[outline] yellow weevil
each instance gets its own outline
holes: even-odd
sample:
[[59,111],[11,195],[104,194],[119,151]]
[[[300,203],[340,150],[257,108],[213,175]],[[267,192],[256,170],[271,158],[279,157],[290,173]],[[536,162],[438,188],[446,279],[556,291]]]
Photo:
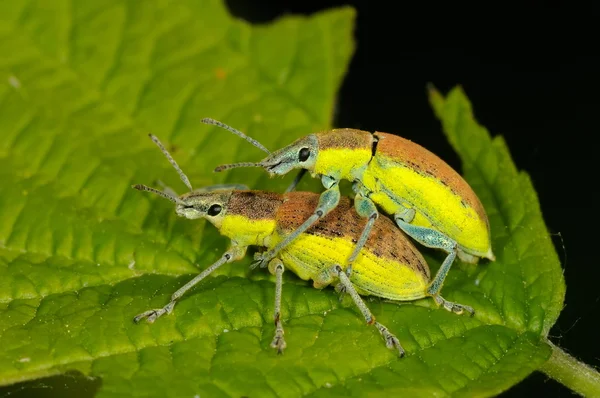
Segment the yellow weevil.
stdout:
[[[304,280],[312,280],[315,288],[321,289],[331,284],[349,294],[363,315],[367,323],[375,326],[383,336],[388,348],[397,349],[400,356],[404,356],[404,351],[396,337],[383,325],[376,320],[359,295],[372,295],[392,300],[407,301],[432,296],[437,304],[454,313],[474,312],[471,307],[447,301],[438,294],[429,294],[430,270],[424,258],[405,235],[386,217],[379,218],[372,227],[374,233],[370,236],[356,258],[353,274],[349,278],[339,264],[346,261],[367,221],[355,211],[349,198],[344,197],[339,200],[339,205],[279,252],[268,264],[268,270],[276,276],[274,315],[275,335],[271,345],[281,353],[286,346],[280,314],[280,307],[284,266]],[[311,213],[319,200],[319,194],[310,192],[291,192],[283,194],[269,192],[236,189],[232,186],[218,186],[193,190],[188,179],[157,138],[150,136],[169,160],[191,192],[178,196],[170,189],[161,191],[142,185],[133,185],[135,189],[152,192],[175,203],[177,215],[190,219],[207,219],[225,236],[230,238],[231,246],[219,259],[174,293],[169,303],[163,308],[146,311],[136,316],[133,321],[138,322],[145,318],[152,323],[160,316],[171,313],[176,302],[190,289],[222,265],[243,258],[249,246],[272,248],[296,230]],[[443,281],[445,274],[438,278]]]
[[255,256],[256,261],[262,265],[339,204],[340,197],[339,182],[343,180],[351,181],[356,194],[354,202],[357,213],[368,220],[354,250],[344,263],[347,275],[351,275],[353,264],[365,242],[378,216],[377,203],[387,214],[392,215],[398,226],[411,237],[427,247],[441,249],[448,253],[441,267],[445,272],[438,273],[428,292],[434,296],[439,290],[443,279],[457,256],[467,263],[477,263],[480,257],[495,260],[491,245],[489,221],[480,200],[465,180],[445,162],[422,146],[398,136],[379,132],[372,133],[356,129],[344,128],[308,135],[273,153],[256,141],[237,130],[213,119],[205,118],[201,122],[224,128],[247,140],[269,155],[258,163],[239,163],[219,166],[214,171],[220,171],[237,167],[262,167],[272,176],[286,174],[294,169],[302,169],[287,191],[292,191],[305,173],[309,171],[313,177],[319,177],[326,189],[321,195],[318,203],[302,225],[269,251]]

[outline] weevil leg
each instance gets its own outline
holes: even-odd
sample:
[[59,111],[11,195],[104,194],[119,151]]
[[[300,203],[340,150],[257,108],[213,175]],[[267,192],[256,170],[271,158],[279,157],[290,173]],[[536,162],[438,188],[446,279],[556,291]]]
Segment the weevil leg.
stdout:
[[416,226],[408,223],[403,220],[396,214],[394,217],[397,224],[404,232],[417,241],[427,247],[441,249],[448,253],[447,256],[428,289],[428,294],[433,295],[438,294],[442,287],[444,281],[457,255],[457,243],[445,235],[433,229],[424,227]]
[[456,251],[451,251],[448,255],[444,260],[437,273],[434,279],[430,284],[427,293],[433,296],[438,295],[443,285],[443,283],[456,257]]
[[471,315],[469,316],[474,316],[475,312],[473,308],[469,306],[456,303],[448,301],[442,297],[438,295],[434,295],[433,298],[438,306],[442,306],[448,311],[458,314],[461,314],[466,311]]
[[247,248],[238,246],[232,246],[229,250],[225,252],[221,258],[203,271],[179,289],[172,295],[169,303],[165,307],[158,309],[154,309],[146,311],[134,317],[134,322],[138,323],[142,319],[147,318],[148,323],[153,323],[156,319],[165,314],[170,314],[172,311],[178,299],[182,297],[185,293],[213,272],[224,264],[232,262],[243,258],[246,252]]
[[376,207],[373,201],[359,192],[355,197],[355,201],[354,203],[357,213],[361,216],[368,219],[367,223],[364,228],[348,260],[346,271],[347,276],[350,277],[352,272],[352,265],[359,253],[366,243],[370,234],[372,228],[379,215]]
[[375,320],[375,318],[359,295],[341,266],[335,265],[332,269],[334,273],[339,279],[345,290],[351,297],[369,325],[374,325],[385,339],[386,345],[389,349],[397,349],[400,357],[404,356],[405,352],[396,336],[395,336],[383,325]]
[[437,273],[435,277],[427,289],[427,293],[432,296],[438,305],[443,305],[445,309],[455,313],[460,314],[465,310],[474,316],[474,311],[471,307],[464,305],[450,302],[444,299],[439,295],[446,277],[458,253],[457,247],[457,243],[443,234],[432,229],[416,226],[407,223],[395,216],[398,226],[410,236],[427,247],[442,249],[448,253]]
[[466,310],[472,317],[475,312],[472,307],[448,301],[439,295],[441,289],[445,278],[456,256],[456,251],[453,251],[446,257],[434,279],[430,284],[428,288],[428,292],[434,299],[437,304],[442,306],[449,311],[457,314],[461,314]]
[[288,193],[294,191],[297,186],[306,173],[307,171],[307,169],[301,169],[295,178],[285,191],[285,193]]
[[256,268],[259,264],[263,269],[279,252],[279,251],[288,245],[301,234],[303,233],[338,205],[340,198],[339,181],[327,176],[322,176],[322,182],[327,188],[320,196],[319,202],[317,207],[311,216],[299,227],[280,242],[273,248],[263,253],[256,253],[254,257],[255,261],[251,265],[251,269]]
[[275,335],[270,347],[277,349],[278,354],[282,354],[284,349],[286,348],[286,343],[284,337],[284,332],[281,320],[281,306],[282,286],[283,282],[282,277],[284,270],[283,262],[280,259],[276,258],[270,261],[268,268],[270,272],[276,276],[275,298],[274,311]]

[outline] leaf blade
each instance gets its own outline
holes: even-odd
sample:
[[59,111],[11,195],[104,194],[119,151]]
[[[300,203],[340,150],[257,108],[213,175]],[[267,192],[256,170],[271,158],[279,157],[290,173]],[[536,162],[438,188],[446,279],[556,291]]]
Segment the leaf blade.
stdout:
[[[500,137],[491,138],[489,132],[475,121],[470,103],[461,88],[457,87],[444,98],[434,89],[430,87],[430,101],[448,139],[463,161],[464,175],[484,202],[490,219],[492,234],[492,248],[500,247],[504,251],[496,253],[498,261],[490,264],[486,275],[482,276],[481,285],[486,294],[493,297],[507,325],[519,330],[536,332],[545,337],[556,320],[563,306],[565,285],[559,260],[544,223],[536,193],[527,174],[516,169],[504,140]],[[501,285],[508,278],[512,283]]]

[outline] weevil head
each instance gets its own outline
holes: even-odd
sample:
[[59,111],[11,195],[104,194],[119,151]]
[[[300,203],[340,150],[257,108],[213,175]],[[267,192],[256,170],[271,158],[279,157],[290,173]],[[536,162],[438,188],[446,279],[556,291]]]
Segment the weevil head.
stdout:
[[257,163],[247,162],[221,165],[214,169],[218,172],[229,169],[243,167],[260,167],[267,171],[271,177],[284,175],[295,169],[305,169],[313,173],[318,156],[319,146],[317,137],[314,135],[310,135],[301,138],[281,149],[271,153],[261,161]]
[[255,146],[268,153],[268,156],[258,163],[248,162],[221,165],[216,168],[216,172],[241,167],[260,167],[266,170],[272,177],[276,175],[284,175],[295,169],[306,169],[312,176],[325,175],[339,179],[347,179],[353,181],[360,178],[371,159],[375,151],[377,140],[372,134],[366,131],[346,128],[336,129],[320,133],[312,134],[301,138],[281,149],[271,153],[261,144],[237,130],[212,119],[203,119],[205,123],[218,125],[247,140]]
[[224,189],[214,191],[202,192],[193,191],[179,196],[179,200],[176,204],[176,213],[180,216],[189,219],[206,219],[218,228],[220,228],[227,211],[229,200],[232,194],[232,190]]
[[272,175],[283,175],[294,169],[302,168],[307,170],[313,175],[326,175],[341,179],[353,180],[358,178],[371,159],[374,149],[374,139],[372,134],[366,131],[345,128],[331,130],[306,136],[279,150],[266,157],[259,165]]
[[132,188],[143,191],[147,191],[162,197],[172,202],[176,205],[176,211],[177,215],[189,219],[198,219],[205,218],[220,230],[227,212],[230,200],[235,190],[248,190],[247,186],[240,184],[221,184],[209,186],[194,190],[188,178],[157,137],[150,134],[148,135],[158,147],[177,172],[181,179],[191,191],[179,196],[170,188],[166,188],[162,191],[140,184],[133,185]]
[[319,149],[317,137],[314,135],[308,135],[297,140],[285,147],[272,153],[260,162],[260,166],[264,168],[271,176],[280,175],[284,175],[295,169],[305,169],[310,172],[314,172],[314,168],[318,155]]

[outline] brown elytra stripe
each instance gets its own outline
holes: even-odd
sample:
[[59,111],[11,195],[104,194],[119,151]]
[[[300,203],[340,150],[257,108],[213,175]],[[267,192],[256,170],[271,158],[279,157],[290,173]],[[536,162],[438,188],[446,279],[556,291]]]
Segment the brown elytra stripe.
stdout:
[[357,149],[360,148],[372,150],[373,136],[370,132],[360,130],[345,128],[335,129],[329,131],[316,134],[318,141],[320,150],[324,149],[337,148]]
[[[427,264],[422,255],[392,220],[381,214],[373,226],[365,248],[375,255],[382,258],[400,262],[430,277],[430,271]],[[337,207],[305,232],[309,234],[330,237],[337,237],[349,239],[356,243],[365,227],[367,220],[356,213],[353,203],[348,197],[342,197]],[[284,203],[277,209],[277,227],[286,233],[290,233],[301,225],[314,211],[318,205],[319,194],[311,192],[291,192],[284,195]]]
[[275,219],[277,209],[280,207],[284,200],[283,195],[274,192],[246,190],[240,191],[233,191],[227,206],[227,213],[233,215],[242,215],[252,219]]
[[474,209],[478,215],[482,220],[488,221],[484,208],[479,199],[469,185],[459,174],[440,158],[425,148],[416,143],[398,136],[386,133],[376,132],[375,134],[379,139],[376,156],[383,155],[399,163],[403,163],[423,175],[427,175],[440,180],[442,184],[446,185],[454,194],[462,198],[463,202]]

